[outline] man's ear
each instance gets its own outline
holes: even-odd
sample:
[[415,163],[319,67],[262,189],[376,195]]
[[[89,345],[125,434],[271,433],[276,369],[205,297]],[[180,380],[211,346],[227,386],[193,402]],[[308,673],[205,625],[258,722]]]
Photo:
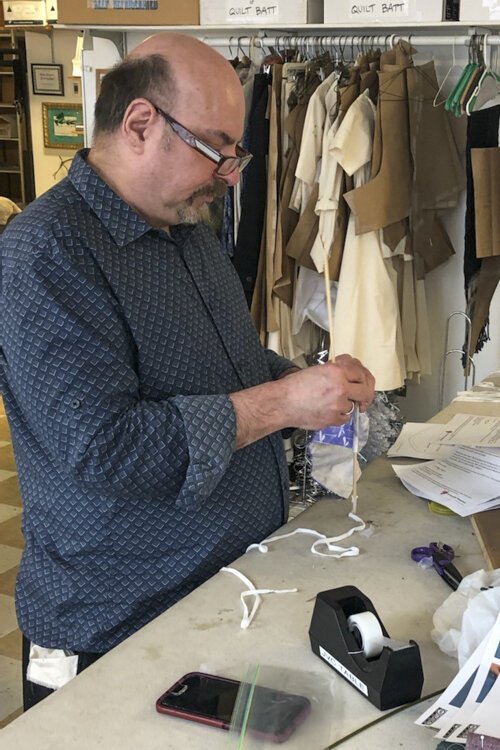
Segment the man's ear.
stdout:
[[146,140],[151,131],[156,118],[156,114],[152,105],[146,99],[135,99],[128,105],[123,118],[121,127],[122,133],[131,149],[139,154],[143,152]]

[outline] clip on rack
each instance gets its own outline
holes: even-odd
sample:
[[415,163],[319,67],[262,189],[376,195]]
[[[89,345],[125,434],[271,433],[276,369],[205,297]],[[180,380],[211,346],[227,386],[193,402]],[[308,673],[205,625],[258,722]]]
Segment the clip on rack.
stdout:
[[311,645],[313,652],[325,661],[354,686],[373,704],[381,710],[392,708],[417,700],[421,695],[424,680],[419,647],[413,640],[405,647],[393,650],[387,645],[383,646],[380,654],[371,658],[367,657],[360,648],[360,644],[348,622],[349,617],[365,612],[372,612],[379,622],[383,636],[389,637],[372,603],[360,590],[353,586],[347,586],[318,593],[309,631]]

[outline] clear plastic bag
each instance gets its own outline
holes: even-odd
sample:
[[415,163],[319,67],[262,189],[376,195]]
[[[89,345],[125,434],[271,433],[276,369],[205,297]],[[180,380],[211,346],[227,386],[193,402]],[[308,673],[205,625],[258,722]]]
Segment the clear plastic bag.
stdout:
[[285,742],[287,750],[303,750],[310,747],[326,747],[331,739],[334,716],[332,690],[332,681],[307,673],[270,666],[254,665],[248,669],[241,683],[232,718],[226,750],[262,750]]
[[[308,449],[311,461],[313,478],[327,490],[334,493],[340,497],[346,498],[351,495],[353,484],[353,460],[352,456],[354,436],[354,413],[349,422],[344,425],[327,427],[314,433]],[[367,442],[370,425],[369,417],[361,412],[358,416],[358,452]],[[361,473],[358,465],[356,469],[358,479]]]

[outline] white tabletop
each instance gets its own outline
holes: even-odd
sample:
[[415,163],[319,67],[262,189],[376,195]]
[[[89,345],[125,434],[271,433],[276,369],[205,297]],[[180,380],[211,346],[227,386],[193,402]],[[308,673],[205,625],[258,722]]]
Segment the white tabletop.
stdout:
[[[334,743],[376,720],[382,714],[311,651],[307,635],[317,592],[345,585],[356,585],[373,603],[391,637],[416,640],[420,646],[425,677],[423,695],[445,687],[456,672],[457,663],[440,652],[430,637],[433,613],[451,591],[432,569],[424,570],[410,560],[410,548],[440,540],[454,547],[458,555],[457,566],[463,576],[485,565],[468,519],[432,515],[426,503],[406,492],[386,460],[378,460],[366,468],[359,486],[359,515],[373,523],[374,533],[370,536],[355,535],[354,541],[361,549],[360,556],[338,560],[313,556],[310,551],[312,538],[299,535],[273,545],[267,555],[252,550],[233,564],[259,587],[280,588],[298,587],[298,594],[266,596],[249,630],[240,630],[242,582],[227,573],[220,573],[96,663],[61,690],[13,722],[0,733],[0,748],[6,750],[34,747],[38,750],[88,750],[92,748],[131,750],[208,749],[226,747],[224,732],[156,713],[155,699],[186,672],[200,670],[241,678],[246,663],[257,663],[293,668],[328,681],[333,687],[330,742]],[[361,747],[386,748],[393,738],[401,748],[435,748],[437,744],[428,730],[411,725],[421,709],[411,709],[389,718],[372,729],[368,746],[363,734],[341,744],[347,750]],[[299,527],[311,528],[335,536],[353,525],[346,515],[351,505],[346,501],[321,500],[286,526],[286,531]],[[300,750],[322,750],[309,735]]]

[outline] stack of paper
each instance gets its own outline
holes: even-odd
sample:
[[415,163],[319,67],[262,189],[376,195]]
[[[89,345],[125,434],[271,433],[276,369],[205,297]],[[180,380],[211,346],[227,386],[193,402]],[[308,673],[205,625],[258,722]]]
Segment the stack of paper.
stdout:
[[447,741],[465,744],[469,733],[496,738],[500,738],[500,722],[498,717],[500,702],[500,622],[500,614],[493,628],[466,663],[449,686],[433,705],[416,721],[417,724],[437,730],[436,737]]
[[416,465],[393,465],[394,471],[408,490],[418,496],[444,505],[460,515],[465,516],[500,506],[500,418],[457,414],[448,424],[420,424],[410,423],[405,425],[400,436],[388,453],[390,457],[402,456],[433,459]]

